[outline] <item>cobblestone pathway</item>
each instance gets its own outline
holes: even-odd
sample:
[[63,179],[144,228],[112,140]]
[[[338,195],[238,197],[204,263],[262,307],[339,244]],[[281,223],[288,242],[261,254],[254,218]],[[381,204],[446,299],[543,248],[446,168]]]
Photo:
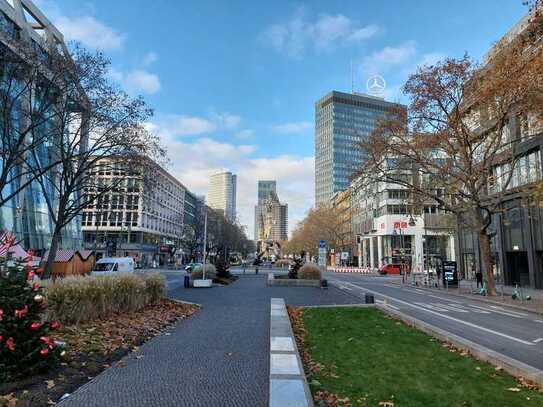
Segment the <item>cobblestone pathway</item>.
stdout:
[[111,367],[59,404],[64,407],[69,406],[178,406],[197,407],[226,406],[255,407],[266,406],[268,401],[269,349],[269,316],[270,298],[275,297],[283,298],[290,305],[345,304],[356,300],[335,288],[324,290],[312,288],[267,287],[264,275],[242,277],[229,287],[215,287],[211,289],[191,289],[177,288],[170,292],[171,297],[202,304],[203,308],[193,317],[179,323],[165,334],[153,339],[141,347],[140,351],[124,359],[124,367]]

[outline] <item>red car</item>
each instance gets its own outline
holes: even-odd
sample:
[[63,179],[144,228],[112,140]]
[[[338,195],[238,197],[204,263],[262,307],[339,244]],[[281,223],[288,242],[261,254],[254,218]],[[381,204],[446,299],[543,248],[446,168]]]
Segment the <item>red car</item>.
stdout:
[[400,264],[388,264],[381,266],[379,269],[379,273],[384,275],[389,274],[400,274]]

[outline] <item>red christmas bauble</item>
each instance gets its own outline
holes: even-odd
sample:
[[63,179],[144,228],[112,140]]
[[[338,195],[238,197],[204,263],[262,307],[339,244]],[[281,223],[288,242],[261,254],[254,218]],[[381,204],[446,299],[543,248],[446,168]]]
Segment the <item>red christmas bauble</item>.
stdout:
[[44,357],[47,357],[49,353],[49,349],[47,348],[45,348],[40,350],[40,355]]
[[11,337],[7,339],[6,344],[7,348],[12,352],[15,350],[15,346],[14,342],[13,337]]
[[2,321],[4,312],[1,308],[0,311],[0,321]]
[[1,344],[3,340],[3,336],[0,335],[0,342]]
[[40,289],[40,285],[38,283],[34,283],[32,286],[32,290],[34,291],[38,291]]
[[34,279],[35,273],[33,271],[29,271],[27,276],[27,280],[30,281],[32,281]]
[[39,330],[42,326],[42,324],[37,322],[35,322],[31,324],[30,327],[31,330],[35,331]]
[[58,322],[60,321],[52,321],[49,326],[50,329],[53,330],[58,330],[61,326],[62,325]]

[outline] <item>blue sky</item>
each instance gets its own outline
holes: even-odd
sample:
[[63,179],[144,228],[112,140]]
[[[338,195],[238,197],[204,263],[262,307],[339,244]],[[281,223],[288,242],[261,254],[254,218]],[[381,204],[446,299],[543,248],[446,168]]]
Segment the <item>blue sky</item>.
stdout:
[[161,135],[172,160],[171,171],[189,188],[200,194],[207,193],[208,175],[219,169],[228,169],[238,173],[238,210],[241,223],[247,225],[252,236],[257,179],[277,179],[279,198],[289,204],[290,230],[313,204],[314,174],[313,118],[315,101],[331,89],[349,91],[351,86],[351,59],[354,67],[355,90],[364,92],[367,78],[374,73],[382,75],[387,81],[387,100],[403,101],[399,89],[409,74],[420,64],[434,62],[446,56],[460,57],[465,51],[478,60],[526,11],[521,0],[423,1],[363,1],[259,2],[252,1],[96,0],[87,2],[70,0],[35,0],[37,4],[64,34],[66,38],[80,41],[89,48],[103,50],[112,60],[111,76],[133,95],[142,94],[155,110],[155,117],[147,126]]

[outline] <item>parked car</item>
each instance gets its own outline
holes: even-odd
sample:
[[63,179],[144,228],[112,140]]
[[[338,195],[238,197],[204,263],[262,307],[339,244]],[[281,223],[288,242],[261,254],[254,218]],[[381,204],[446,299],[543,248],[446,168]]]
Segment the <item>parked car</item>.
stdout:
[[400,271],[401,269],[400,264],[385,264],[379,268],[379,273],[384,275],[389,274],[401,274]]
[[185,268],[185,271],[190,274],[195,268],[202,265],[202,263],[190,262],[192,263],[187,264]]
[[107,257],[101,259],[97,261],[91,273],[93,275],[103,275],[120,272],[127,272],[131,273],[134,272],[134,262],[133,258],[129,257],[120,257],[116,258],[112,257]]

